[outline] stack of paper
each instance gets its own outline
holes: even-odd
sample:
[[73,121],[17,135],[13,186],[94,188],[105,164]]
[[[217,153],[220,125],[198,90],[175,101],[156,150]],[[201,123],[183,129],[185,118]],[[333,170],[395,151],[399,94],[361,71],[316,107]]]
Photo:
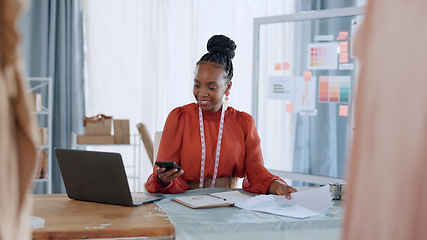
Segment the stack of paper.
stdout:
[[236,203],[235,206],[244,209],[270,213],[285,216],[299,218],[306,218],[322,214],[333,205],[332,198],[328,185],[326,186],[312,189],[294,193],[291,193],[292,199],[288,200],[284,196],[270,195],[260,195],[248,200]]

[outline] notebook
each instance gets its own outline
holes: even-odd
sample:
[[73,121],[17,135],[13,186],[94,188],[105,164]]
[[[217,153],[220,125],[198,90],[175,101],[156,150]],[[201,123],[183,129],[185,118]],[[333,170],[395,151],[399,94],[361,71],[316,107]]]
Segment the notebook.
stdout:
[[127,206],[135,206],[159,200],[165,197],[160,194],[152,194],[144,192],[136,193],[131,193],[121,155],[118,153],[89,151],[65,149],[55,149],[55,152],[63,179],[67,194],[70,199]]
[[248,194],[244,194],[237,190],[233,190],[235,191],[230,191],[215,193],[203,194],[205,195],[186,196],[173,198],[173,200],[186,206],[195,209],[212,208],[223,207],[227,207],[234,206],[235,203],[244,201],[253,198],[253,196],[249,196]]

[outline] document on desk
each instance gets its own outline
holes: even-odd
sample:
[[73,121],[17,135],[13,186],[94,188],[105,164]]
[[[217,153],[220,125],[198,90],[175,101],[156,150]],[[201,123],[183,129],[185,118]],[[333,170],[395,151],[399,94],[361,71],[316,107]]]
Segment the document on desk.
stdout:
[[289,200],[283,196],[271,195],[259,195],[251,199],[241,202],[237,202],[234,206],[244,209],[263,212],[297,218],[305,218],[323,214],[328,209],[333,205],[332,198],[329,188],[329,185],[326,186],[312,189],[294,193],[290,193],[292,198]]
[[237,202],[245,201],[245,200],[253,198],[253,197],[242,193],[238,191],[228,191],[226,192],[212,193],[208,194],[193,196],[176,197],[173,200],[194,209],[205,208],[227,207],[232,206]]

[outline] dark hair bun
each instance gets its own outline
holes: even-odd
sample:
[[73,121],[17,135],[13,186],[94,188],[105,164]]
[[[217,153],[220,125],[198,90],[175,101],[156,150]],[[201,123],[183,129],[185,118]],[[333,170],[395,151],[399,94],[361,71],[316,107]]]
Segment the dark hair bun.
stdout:
[[218,52],[227,56],[228,58],[233,59],[235,55],[235,50],[237,46],[236,45],[234,41],[227,37],[223,35],[214,35],[208,40],[207,47],[208,52],[211,53]]

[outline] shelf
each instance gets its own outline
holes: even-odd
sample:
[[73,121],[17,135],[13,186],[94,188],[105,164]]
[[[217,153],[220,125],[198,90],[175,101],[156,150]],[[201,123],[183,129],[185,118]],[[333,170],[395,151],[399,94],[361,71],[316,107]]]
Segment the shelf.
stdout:
[[49,115],[50,113],[49,108],[44,106],[41,106],[41,110],[39,111],[35,111],[31,112],[32,114],[39,115]]
[[47,115],[50,113],[47,111],[40,111],[38,112],[32,112],[32,114],[39,115]]
[[33,182],[49,182],[49,178],[44,178],[42,179],[33,179]]
[[[45,193],[49,194],[52,193],[52,178],[49,176],[52,176],[52,144],[53,108],[52,109],[53,103],[53,82],[52,78],[48,77],[27,77],[27,81],[29,82],[29,92],[35,94],[41,94],[42,96],[41,105],[39,109],[41,111],[32,111],[31,114],[36,115],[36,119],[38,120],[38,126],[41,128],[47,128],[47,138],[48,144],[36,146],[38,150],[37,160],[35,172],[43,168],[45,178],[39,179],[33,179],[32,183],[39,183],[34,185],[33,193]],[[47,156],[42,156],[39,154],[44,154],[43,151],[47,152]],[[47,162],[40,163],[40,161],[46,161]]]
[[28,77],[28,81],[33,81],[46,82],[50,81],[50,78],[42,77]]

